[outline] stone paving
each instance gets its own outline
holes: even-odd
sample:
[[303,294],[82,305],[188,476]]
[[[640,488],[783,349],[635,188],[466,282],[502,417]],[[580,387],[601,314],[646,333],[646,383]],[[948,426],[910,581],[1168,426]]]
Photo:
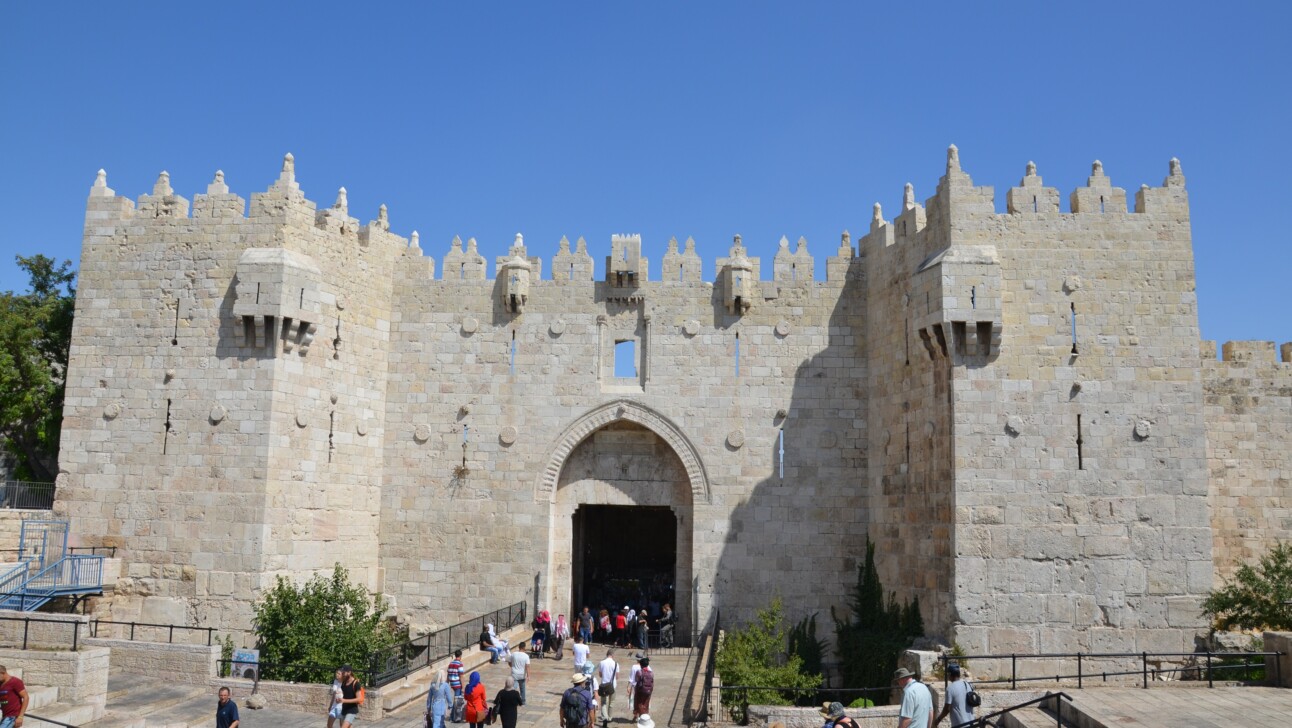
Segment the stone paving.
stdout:
[[1196,728],[1227,728],[1238,725],[1254,728],[1286,728],[1292,725],[1292,690],[1262,687],[1224,687],[1209,689],[1200,687],[1154,688],[1147,690],[1136,688],[1103,688],[1065,691],[1073,697],[1074,705],[1089,719],[1081,725],[1126,728],[1174,728],[1181,725]]

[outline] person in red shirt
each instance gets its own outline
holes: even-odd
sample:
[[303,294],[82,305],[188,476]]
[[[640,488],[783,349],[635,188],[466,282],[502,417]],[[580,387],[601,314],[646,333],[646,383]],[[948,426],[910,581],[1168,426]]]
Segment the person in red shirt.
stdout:
[[28,707],[29,697],[24,684],[21,679],[8,673],[5,666],[0,665],[0,728],[22,728],[24,715]]
[[622,646],[627,646],[627,607],[615,614],[615,620],[614,624],[615,630],[615,644]]

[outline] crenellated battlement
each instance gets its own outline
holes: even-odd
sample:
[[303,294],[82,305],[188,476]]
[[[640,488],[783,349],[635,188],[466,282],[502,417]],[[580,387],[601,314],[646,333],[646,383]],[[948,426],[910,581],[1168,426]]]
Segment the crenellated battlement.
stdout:
[[1203,340],[1200,347],[1201,358],[1205,361],[1222,363],[1241,366],[1278,364],[1283,365],[1292,365],[1292,341],[1278,345],[1273,341],[1251,340],[1225,341],[1219,348],[1215,340]]

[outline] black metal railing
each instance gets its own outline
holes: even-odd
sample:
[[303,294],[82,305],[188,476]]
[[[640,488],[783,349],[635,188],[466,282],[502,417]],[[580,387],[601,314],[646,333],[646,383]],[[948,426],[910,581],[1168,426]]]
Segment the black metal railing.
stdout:
[[[749,725],[749,705],[814,706],[818,708],[824,703],[839,702],[847,707],[859,708],[886,704],[894,688],[890,686],[867,688],[789,688],[777,686],[765,686],[723,685],[718,688],[720,699],[719,709],[716,714],[712,714],[713,722]],[[857,703],[861,699],[866,699],[867,703]]]
[[1063,692],[1053,692],[1041,697],[983,715],[962,723],[954,724],[951,728],[986,728],[990,726],[997,726],[999,717],[1017,710],[1039,705],[1049,701],[1053,701],[1056,726],[1063,728],[1063,701],[1072,702],[1072,698]]
[[[720,611],[715,607],[712,611],[709,621],[699,633],[695,643],[703,652],[706,644],[709,646],[707,658],[701,668],[703,672],[703,687],[698,707],[693,717],[693,721],[703,723],[710,722],[711,716],[715,711],[711,699],[716,671],[716,664],[719,645],[718,638],[721,633],[720,620]],[[706,658],[702,653],[701,658]]]
[[[94,638],[119,639],[134,641],[161,642],[160,635],[165,634],[167,643],[174,644],[176,630],[180,631],[181,635],[194,632],[205,632],[205,642],[208,647],[214,644],[213,638],[216,628],[168,624],[131,622],[107,620],[91,620],[90,625],[90,636]],[[102,625],[108,625],[107,634],[101,634]],[[155,634],[158,639],[147,639]],[[194,644],[182,641],[181,644]]]
[[[1217,673],[1223,679],[1227,671],[1245,670],[1246,679],[1264,679],[1265,657],[1282,657],[1282,652],[1217,652],[1184,653],[1141,652],[1137,653],[1059,653],[941,656],[943,675],[949,662],[988,661],[1009,662],[1009,677],[973,680],[974,686],[1007,684],[1014,690],[1019,683],[1036,682],[1060,683],[1066,680],[1075,680],[1078,688],[1082,688],[1086,681],[1096,679],[1106,683],[1109,678],[1135,676],[1145,689],[1161,676],[1181,675],[1187,679],[1205,680],[1213,688]],[[1050,675],[1030,670],[1026,676],[1019,676],[1019,662],[1075,660],[1075,672],[1065,673],[1060,670]],[[1149,663],[1164,661],[1192,662],[1175,667],[1165,667]],[[1276,684],[1282,684],[1281,661],[1275,658]],[[1263,673],[1259,678],[1250,677],[1257,668]],[[1260,662],[1251,662],[1251,658],[1260,658]]]
[[[526,623],[526,602],[521,601],[408,641],[385,650],[375,652],[369,656],[368,666],[373,686],[379,687],[399,679],[416,670],[448,657],[457,649],[464,649],[479,643],[479,638],[486,624],[493,624],[498,632]],[[518,643],[515,647],[524,647]]]
[[0,555],[4,555],[5,561],[17,562],[27,558],[34,558],[40,555],[41,548],[35,545],[24,548],[16,548],[0,549]]
[[[83,623],[79,621],[60,620],[29,617],[0,617],[0,622],[9,623],[22,623],[22,629],[21,640],[17,635],[13,635],[14,647],[25,650],[29,649],[31,645],[31,624],[43,625],[47,624],[58,625],[65,631],[70,628],[71,635],[70,644],[71,651],[78,651],[79,647],[80,634]],[[43,648],[55,646],[56,639],[41,638],[37,646]],[[0,635],[0,643],[9,641],[9,629],[4,629]],[[61,631],[56,628],[42,628],[52,631]]]
[[86,553],[93,555],[105,555],[110,558],[115,557],[117,546],[81,546],[79,547],[68,547],[69,554]]
[[[80,728],[73,724],[66,723],[56,720],[47,718],[28,712],[26,712],[24,726],[31,726],[35,728],[42,724],[47,724],[64,728]],[[31,721],[39,721],[34,726]]]
[[51,510],[54,500],[55,484],[51,482],[44,482],[13,480],[5,480],[0,488],[0,508],[28,510]]

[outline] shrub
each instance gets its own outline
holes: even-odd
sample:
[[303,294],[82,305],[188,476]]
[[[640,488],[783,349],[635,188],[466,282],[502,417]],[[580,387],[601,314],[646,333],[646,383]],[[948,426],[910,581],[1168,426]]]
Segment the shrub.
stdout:
[[355,664],[357,671],[368,667],[370,654],[387,650],[404,641],[405,635],[389,626],[384,617],[385,605],[382,599],[371,595],[366,588],[349,583],[347,571],[338,563],[329,578],[318,574],[299,587],[280,576],[255,609],[255,625],[259,641],[260,659],[263,664],[296,665],[291,669],[262,668],[262,677],[266,679],[287,679],[303,682],[331,683],[336,667],[344,663]]
[[[875,545],[867,539],[865,560],[858,570],[858,578],[852,601],[852,616],[845,620],[832,613],[836,628],[837,649],[840,656],[844,687],[857,688],[883,687],[888,685],[901,653],[915,638],[923,635],[924,629],[917,597],[902,605],[897,602],[895,594],[890,594],[886,603],[874,559]],[[876,698],[878,703],[886,698]]]
[[1280,542],[1262,557],[1257,566],[1243,565],[1223,588],[1211,591],[1203,602],[1203,614],[1211,618],[1216,629],[1225,630],[1232,628],[1284,630],[1292,629],[1292,607],[1288,603],[1292,598],[1292,543]]
[[783,688],[782,689],[752,690],[740,695],[730,691],[724,695],[724,702],[732,703],[732,718],[743,723],[745,705],[792,705],[798,696],[815,691],[822,683],[822,674],[805,672],[803,657],[788,650],[788,642],[781,601],[776,597],[767,609],[759,611],[751,623],[742,628],[726,632],[718,648],[715,663],[724,685]]

